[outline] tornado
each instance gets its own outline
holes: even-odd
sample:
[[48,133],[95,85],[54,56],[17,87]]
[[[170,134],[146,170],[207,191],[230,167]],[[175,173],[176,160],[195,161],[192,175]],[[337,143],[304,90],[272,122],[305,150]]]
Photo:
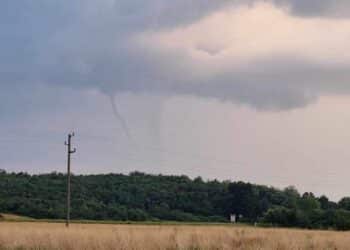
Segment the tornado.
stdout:
[[112,108],[113,114],[117,121],[119,122],[122,129],[126,137],[131,141],[132,141],[132,138],[129,127],[127,122],[124,118],[119,111],[118,106],[116,100],[116,96],[110,95],[110,100]]

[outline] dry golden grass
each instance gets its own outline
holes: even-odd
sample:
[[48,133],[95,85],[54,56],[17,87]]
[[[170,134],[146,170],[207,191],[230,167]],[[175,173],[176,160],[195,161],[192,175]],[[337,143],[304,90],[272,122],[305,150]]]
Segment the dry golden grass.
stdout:
[[53,249],[84,250],[96,249],[141,250],[181,250],[200,250],[243,249],[276,250],[293,249],[297,250],[301,249],[330,250],[350,249],[350,233],[344,232],[307,231],[299,230],[277,229],[268,229],[245,227],[215,226],[156,226],[126,225],[108,225],[74,224],[67,230],[63,224],[45,223],[14,223],[4,222],[0,224],[0,249],[45,249],[49,250]]

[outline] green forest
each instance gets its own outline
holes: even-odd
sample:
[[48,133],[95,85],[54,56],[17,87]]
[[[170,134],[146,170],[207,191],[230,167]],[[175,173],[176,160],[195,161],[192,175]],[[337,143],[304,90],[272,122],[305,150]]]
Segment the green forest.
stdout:
[[[214,180],[206,181],[199,177],[192,179],[186,176],[175,176],[153,175],[137,172],[127,174],[72,175],[72,201],[71,218],[78,220],[152,221],[214,222],[229,222],[229,214],[235,214],[240,215],[240,223],[259,223],[259,225],[272,226],[346,230],[350,229],[350,198],[343,198],[337,203],[331,201],[325,196],[317,197],[312,193],[301,194],[293,187],[288,187],[282,190],[271,187],[241,182],[222,181]],[[11,213],[39,219],[65,219],[66,188],[66,175],[59,173],[32,175],[25,173],[10,173],[0,170],[0,213]]]

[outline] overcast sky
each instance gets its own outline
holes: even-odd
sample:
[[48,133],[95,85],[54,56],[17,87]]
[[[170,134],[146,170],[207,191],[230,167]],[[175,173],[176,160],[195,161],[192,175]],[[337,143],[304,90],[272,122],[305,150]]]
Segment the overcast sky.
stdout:
[[65,171],[65,138],[68,132],[75,130],[74,143],[79,151],[74,155],[73,168],[75,173],[94,173],[142,171],[151,173],[199,175],[206,179],[240,180],[280,187],[294,185],[301,191],[311,191],[318,195],[325,194],[334,200],[350,195],[350,153],[350,44],[350,0],[274,0],[269,1],[185,0],[117,0],[53,0],[23,1],[1,0],[0,8],[0,167],[9,171],[23,171],[34,173]]

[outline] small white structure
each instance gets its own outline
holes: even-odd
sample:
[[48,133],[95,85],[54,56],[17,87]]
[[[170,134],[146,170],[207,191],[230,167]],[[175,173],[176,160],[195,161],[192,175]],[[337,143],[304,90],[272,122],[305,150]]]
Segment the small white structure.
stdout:
[[235,214],[231,214],[230,217],[231,224],[232,223],[236,223],[236,215]]

